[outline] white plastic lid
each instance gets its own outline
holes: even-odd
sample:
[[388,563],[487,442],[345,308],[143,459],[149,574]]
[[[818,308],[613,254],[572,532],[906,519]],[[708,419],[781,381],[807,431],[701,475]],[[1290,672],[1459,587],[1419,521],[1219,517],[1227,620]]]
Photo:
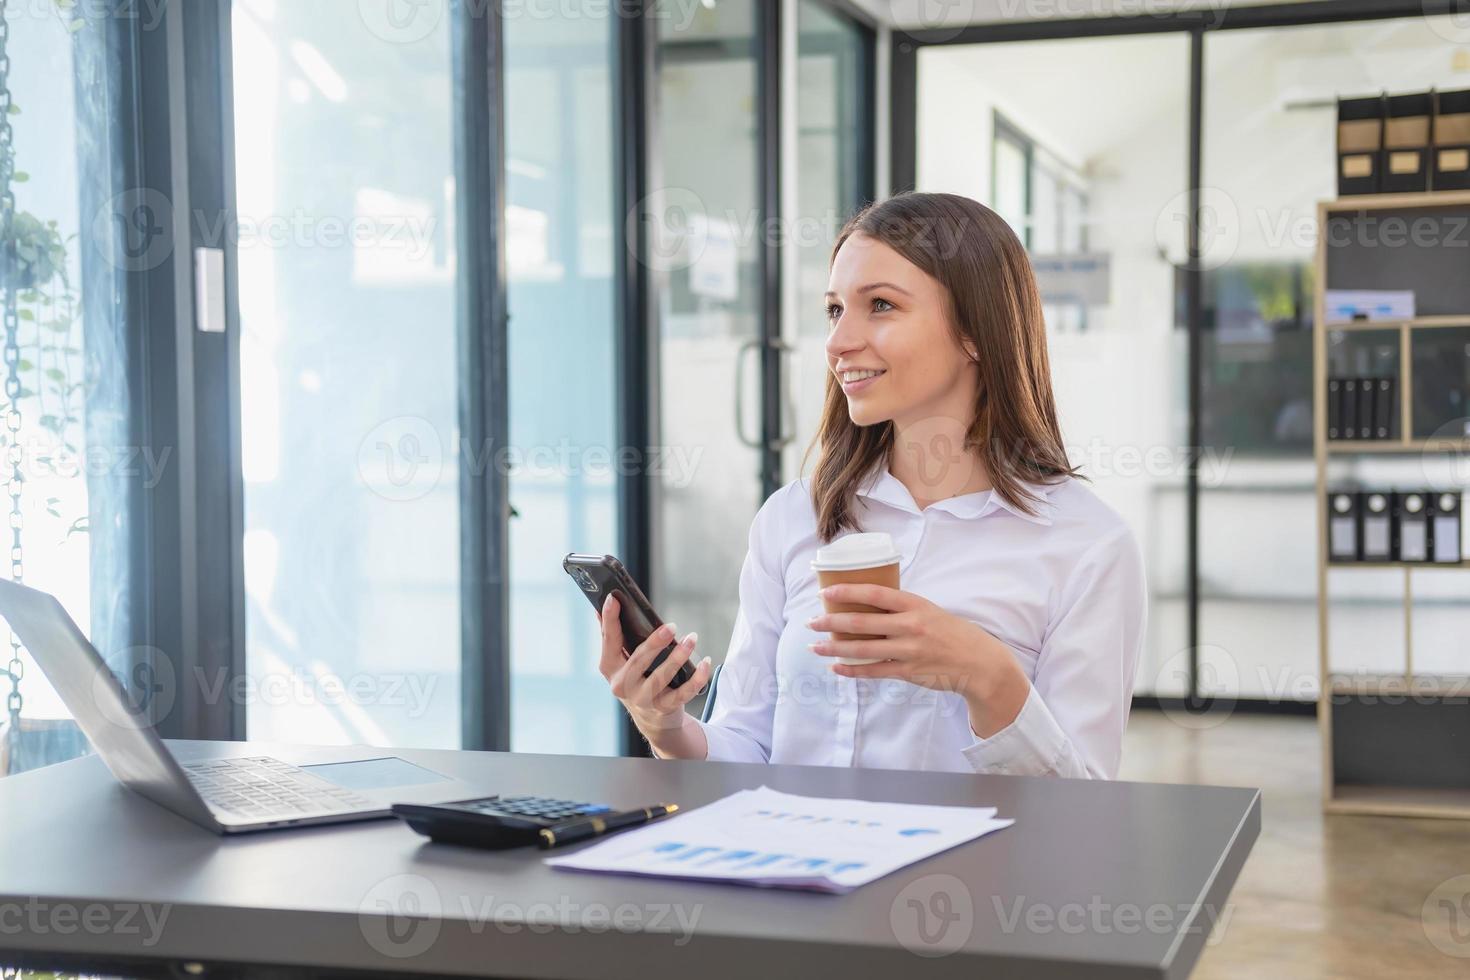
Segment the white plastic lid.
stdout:
[[861,532],[844,536],[819,549],[811,564],[814,570],[826,571],[855,570],[882,566],[898,562],[900,558],[890,535],[884,532]]

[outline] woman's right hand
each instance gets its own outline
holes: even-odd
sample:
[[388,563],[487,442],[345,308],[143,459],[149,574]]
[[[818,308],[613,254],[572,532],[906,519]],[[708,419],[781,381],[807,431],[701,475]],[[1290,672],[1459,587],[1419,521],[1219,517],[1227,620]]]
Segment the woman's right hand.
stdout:
[[635,649],[625,655],[618,600],[609,593],[599,614],[602,644],[600,670],[615,697],[623,704],[639,729],[658,750],[659,739],[682,729],[688,717],[684,707],[706,686],[713,668],[708,657],[698,663],[691,678],[675,690],[667,687],[678,669],[692,657],[698,634],[691,632],[682,639],[664,662],[647,677],[643,676],[651,662],[675,637],[674,624],[664,624]]

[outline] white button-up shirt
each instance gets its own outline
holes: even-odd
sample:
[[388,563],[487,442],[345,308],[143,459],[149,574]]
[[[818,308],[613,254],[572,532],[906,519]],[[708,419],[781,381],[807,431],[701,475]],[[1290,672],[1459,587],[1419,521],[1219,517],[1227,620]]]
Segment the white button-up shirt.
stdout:
[[1029,516],[990,491],[961,495],[919,509],[905,486],[881,466],[859,488],[853,514],[864,531],[887,531],[900,551],[900,587],[981,626],[1011,649],[1032,684],[1028,697],[1015,721],[987,739],[974,735],[963,696],[894,679],[846,678],[830,673],[831,659],[810,651],[809,643],[828,638],[805,625],[823,610],[811,561],[820,544],[808,480],[797,480],[777,491],[761,507],[752,524],[739,584],[740,609],[705,732],[711,760],[1103,778],[1115,777],[1144,633],[1146,594],[1142,559],[1134,537],[1121,517],[1076,479],[1030,487],[1039,497]]

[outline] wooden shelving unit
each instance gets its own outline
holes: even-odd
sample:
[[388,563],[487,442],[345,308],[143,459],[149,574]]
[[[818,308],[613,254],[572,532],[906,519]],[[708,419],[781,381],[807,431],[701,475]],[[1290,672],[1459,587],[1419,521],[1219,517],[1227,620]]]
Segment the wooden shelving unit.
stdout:
[[[1464,272],[1464,315],[1431,315],[1396,321],[1325,322],[1326,288],[1379,288],[1329,281],[1329,251],[1346,246],[1328,243],[1329,220],[1335,216],[1442,209],[1470,212],[1470,191],[1415,194],[1352,197],[1319,203],[1314,330],[1314,436],[1318,522],[1317,570],[1321,696],[1318,713],[1323,753],[1323,806],[1330,813],[1470,819],[1470,676],[1417,675],[1413,663],[1413,577],[1416,570],[1470,569],[1470,560],[1453,563],[1413,562],[1336,563],[1327,560],[1328,518],[1325,499],[1329,484],[1328,470],[1331,459],[1359,455],[1470,452],[1470,439],[1414,439],[1413,430],[1412,340],[1417,331],[1470,326],[1470,264]],[[1337,331],[1397,332],[1399,345],[1399,439],[1328,442],[1326,400],[1329,341]],[[1333,671],[1330,654],[1328,573],[1348,569],[1403,570],[1404,672],[1384,674],[1346,674]],[[1416,733],[1436,730],[1444,725],[1445,768],[1434,770],[1433,745],[1419,745],[1422,752],[1404,762],[1403,773],[1394,772],[1395,740],[1413,742]],[[1464,668],[1470,674],[1469,654]]]

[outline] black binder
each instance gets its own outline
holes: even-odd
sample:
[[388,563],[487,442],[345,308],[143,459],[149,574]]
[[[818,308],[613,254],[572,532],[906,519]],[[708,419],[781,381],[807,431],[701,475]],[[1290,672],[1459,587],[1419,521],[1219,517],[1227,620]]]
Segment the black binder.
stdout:
[[1359,439],[1375,439],[1374,421],[1375,417],[1375,409],[1374,405],[1377,386],[1375,377],[1358,378],[1358,402],[1356,414]]
[[1343,379],[1342,388],[1342,406],[1341,415],[1343,438],[1347,440],[1353,440],[1358,438],[1357,425],[1357,411],[1358,405],[1357,378]]
[[1470,90],[1437,93],[1433,140],[1431,186],[1433,190],[1470,189]]
[[1434,100],[1430,92],[1392,96],[1387,99],[1381,184],[1384,193],[1425,192],[1428,188],[1430,128]]
[[1381,95],[1367,98],[1339,99],[1338,106],[1337,147],[1338,163],[1337,183],[1339,196],[1377,193],[1381,190],[1380,177],[1385,107],[1385,99]]
[[1352,562],[1359,560],[1360,516],[1357,494],[1350,492],[1329,492],[1327,494],[1328,518],[1328,560],[1335,562]]
[[1393,536],[1397,542],[1396,560],[1406,562],[1425,562],[1430,559],[1429,546],[1428,501],[1425,494],[1420,492],[1394,493],[1395,532]]
[[1342,385],[1341,380],[1336,378],[1327,380],[1326,408],[1327,412],[1327,439],[1334,440],[1342,438],[1341,428],[1342,404]]
[[1382,562],[1393,560],[1393,536],[1391,495],[1384,492],[1371,491],[1359,493],[1360,524],[1361,528],[1359,554],[1361,560]]
[[1432,523],[1429,552],[1433,561],[1437,563],[1457,564],[1461,562],[1461,510],[1462,498],[1460,492],[1443,492],[1430,495],[1430,519]]
[[1373,438],[1383,440],[1394,438],[1395,396],[1395,379],[1391,377],[1377,378],[1374,399],[1374,425]]

